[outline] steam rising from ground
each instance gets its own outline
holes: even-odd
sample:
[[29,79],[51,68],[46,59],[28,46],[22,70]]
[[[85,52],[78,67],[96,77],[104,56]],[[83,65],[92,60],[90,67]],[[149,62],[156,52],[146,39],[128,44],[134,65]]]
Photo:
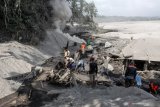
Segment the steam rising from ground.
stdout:
[[40,47],[41,49],[42,47],[42,51],[43,51],[47,54],[51,55],[52,56],[59,56],[61,52],[62,52],[64,47],[66,46],[67,42],[68,41],[69,41],[69,45],[71,45],[75,42],[80,43],[85,42],[85,41],[81,39],[76,37],[72,37],[68,34],[64,34],[62,31],[65,27],[67,20],[68,22],[72,15],[71,8],[70,10],[69,5],[67,1],[63,0],[51,0],[50,3],[51,7],[52,5],[53,10],[51,11],[52,17],[52,29],[47,30],[46,33],[47,31],[47,36],[45,41],[44,41]]
[[52,11],[53,17],[53,26],[55,26],[57,30],[58,29],[63,29],[65,25],[66,21],[68,21],[72,15],[71,8],[70,10],[69,5],[67,1],[63,0],[51,0],[50,3],[53,9]]

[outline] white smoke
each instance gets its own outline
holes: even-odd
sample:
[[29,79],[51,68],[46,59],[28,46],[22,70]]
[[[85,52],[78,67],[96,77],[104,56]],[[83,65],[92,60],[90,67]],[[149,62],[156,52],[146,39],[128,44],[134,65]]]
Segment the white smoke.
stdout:
[[72,14],[71,9],[70,10],[69,5],[67,1],[63,0],[51,0],[50,3],[53,9],[52,11],[53,17],[53,25],[54,27],[55,25],[56,29],[63,29],[66,23],[66,21],[67,21],[71,18]]
[[43,50],[48,54],[56,56],[59,56],[60,54],[63,50],[63,49],[66,45],[69,40],[70,45],[71,45],[75,42],[80,43],[85,42],[85,41],[81,39],[76,37],[72,37],[68,34],[65,34],[61,31],[63,30],[65,26],[67,21],[69,20],[72,15],[71,8],[70,10],[69,5],[67,1],[65,0],[50,0],[50,5],[52,6],[53,10],[51,12],[53,15],[53,24],[52,22],[53,29],[50,29],[45,32],[47,32],[47,36],[46,40],[42,43],[42,50]]

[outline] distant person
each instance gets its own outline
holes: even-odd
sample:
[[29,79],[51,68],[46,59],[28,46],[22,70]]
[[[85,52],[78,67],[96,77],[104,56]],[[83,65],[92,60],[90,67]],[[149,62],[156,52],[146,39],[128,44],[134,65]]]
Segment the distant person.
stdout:
[[87,42],[87,46],[91,45],[91,41],[90,37],[88,37]]
[[141,88],[142,84],[141,76],[137,74],[135,79],[136,81],[136,86],[139,88]]
[[76,66],[75,62],[73,58],[68,58],[67,60],[68,64],[67,62],[67,68],[69,68],[71,70],[75,70]]
[[87,44],[83,43],[82,42],[81,47],[82,54],[85,54],[85,51],[86,45]]
[[91,35],[91,40],[94,41],[94,39],[95,39],[93,35]]
[[69,49],[65,47],[64,50],[64,57],[65,67],[67,67],[68,59],[70,56],[70,51],[68,50]]
[[78,72],[83,71],[85,71],[84,59],[83,61],[82,59],[78,61],[76,69]]
[[37,67],[35,66],[34,65],[31,69],[32,74],[34,78],[37,76],[35,68]]
[[95,85],[95,78],[97,74],[98,70],[98,68],[97,64],[94,59],[95,58],[91,57],[89,67],[89,73],[90,81],[93,88]]
[[68,48],[65,47],[64,50],[64,57],[70,57],[70,50],[69,52]]
[[134,85],[136,74],[137,76],[137,69],[132,61],[127,68],[126,72],[125,73],[125,84],[127,87],[132,86]]
[[78,49],[74,54],[74,58],[75,62],[79,61],[80,57],[80,51]]

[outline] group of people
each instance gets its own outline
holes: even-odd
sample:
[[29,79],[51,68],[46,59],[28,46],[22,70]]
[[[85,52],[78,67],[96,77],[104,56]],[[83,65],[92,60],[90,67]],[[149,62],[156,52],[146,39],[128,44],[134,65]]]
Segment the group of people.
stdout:
[[75,69],[79,71],[84,71],[85,69],[84,64],[84,60],[83,59],[85,56],[85,52],[87,47],[90,43],[90,41],[88,42],[86,43],[88,44],[84,43],[81,44],[79,49],[74,53],[74,57],[72,59],[70,51],[69,52],[68,47],[67,45],[64,49],[64,56],[65,68]]
[[[128,66],[125,73],[125,83],[126,87],[132,86],[136,86],[135,85],[139,88],[143,87],[142,86],[142,83],[141,76],[137,74],[137,69],[134,63],[135,62],[131,62]],[[149,92],[156,95],[158,92],[158,85],[155,84],[154,81],[150,81],[149,84]]]
[[[67,68],[71,70],[72,71],[77,71],[78,73],[80,72],[84,72],[85,70],[85,62],[83,58],[83,57],[85,53],[86,44],[84,43],[82,43],[79,50],[78,50],[74,53],[74,57],[72,59],[70,51],[69,52],[68,48],[64,48],[64,58],[65,68]],[[88,73],[90,78],[90,81],[92,85],[93,87],[95,83],[95,78],[97,74],[98,71],[98,67],[94,57],[95,56],[91,56],[89,60],[89,69]]]
[[70,52],[66,47],[64,50],[64,58],[65,68],[69,68],[71,70],[77,70],[81,68],[83,68],[83,70],[85,70],[84,63],[83,59],[81,59],[82,54],[83,54],[81,50],[77,50],[74,55],[74,58],[71,57]]
[[[73,70],[79,72],[85,71],[85,62],[82,56],[85,54],[86,44],[84,43],[82,43],[79,50],[76,51],[73,58],[71,56],[70,52],[67,47],[66,49],[65,47],[64,52],[64,56],[65,68],[68,68],[73,71]],[[131,62],[127,67],[125,74],[125,86],[127,87],[134,86],[138,86],[136,87],[141,88],[142,86],[142,82],[141,77],[142,76],[138,75],[136,66],[135,66],[134,62]],[[95,84],[95,79],[98,72],[98,66],[96,60],[96,58],[92,55],[89,60],[89,69],[88,74],[89,72],[90,81],[93,87]],[[150,82],[149,85],[149,89],[151,93],[156,94],[157,94],[158,86],[159,85],[156,85],[152,82]],[[103,72],[105,71],[103,66],[102,69],[103,67],[102,72],[102,74],[106,74]],[[106,60],[108,60],[107,57]]]

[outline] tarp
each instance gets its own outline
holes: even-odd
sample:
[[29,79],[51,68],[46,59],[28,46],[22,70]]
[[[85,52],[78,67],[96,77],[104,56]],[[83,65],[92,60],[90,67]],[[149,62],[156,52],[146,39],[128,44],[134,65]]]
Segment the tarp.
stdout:
[[135,60],[153,61],[160,62],[160,39],[146,38],[147,39],[142,39],[132,40],[122,51],[122,53],[124,57],[131,56],[133,56],[129,58]]

